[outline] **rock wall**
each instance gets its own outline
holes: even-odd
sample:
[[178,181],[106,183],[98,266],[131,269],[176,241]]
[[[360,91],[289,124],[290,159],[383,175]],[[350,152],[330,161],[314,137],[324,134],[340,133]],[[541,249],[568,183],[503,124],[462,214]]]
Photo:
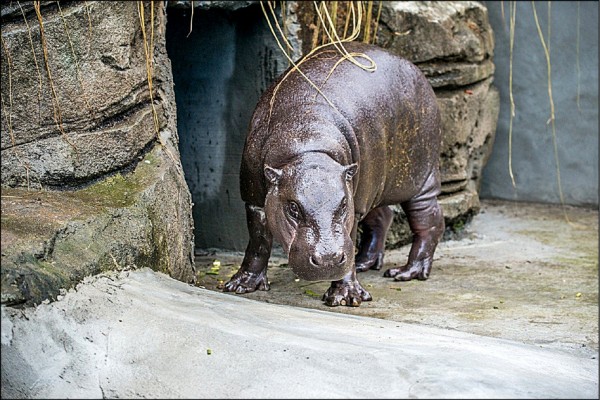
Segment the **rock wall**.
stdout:
[[[165,48],[166,15],[164,2],[144,2],[143,19],[137,2],[46,2],[36,10],[33,2],[2,2],[2,118],[1,122],[2,232],[2,301],[11,303],[36,302],[57,296],[59,287],[68,288],[84,276],[107,268],[148,267],[165,272],[178,279],[193,282],[195,278],[193,262],[193,222],[191,216],[191,200],[179,159],[177,127],[171,67]],[[153,86],[151,98],[148,82],[149,68]]]
[[[494,69],[493,59],[494,39],[486,8],[480,2],[394,2],[384,3],[379,24],[377,43],[414,62],[425,74],[434,88],[442,114],[443,138],[441,157],[442,194],[439,199],[445,216],[447,234],[457,233],[468,219],[479,210],[479,190],[482,170],[488,159],[492,149],[499,109],[499,95],[497,89],[492,85]],[[388,238],[388,247],[406,243],[410,240],[407,224],[400,208],[396,207],[395,223]]]

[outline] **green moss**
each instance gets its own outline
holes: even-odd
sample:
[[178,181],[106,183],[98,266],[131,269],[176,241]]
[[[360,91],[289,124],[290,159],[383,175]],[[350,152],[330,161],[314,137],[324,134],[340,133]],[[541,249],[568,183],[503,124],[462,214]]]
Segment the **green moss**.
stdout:
[[465,226],[465,222],[462,220],[456,220],[452,226],[452,230],[456,232],[462,231],[463,230]]
[[[59,288],[69,288],[88,274],[115,269],[115,261],[111,253],[110,238],[96,236],[103,232],[102,228],[110,225],[115,213],[106,209],[121,208],[125,214],[136,216],[141,210],[137,209],[141,195],[157,178],[161,159],[156,148],[147,154],[138,164],[133,172],[125,174],[118,173],[80,190],[70,191],[54,191],[2,188],[2,216],[0,220],[3,237],[3,278],[2,287],[3,293],[14,287],[18,293],[13,296],[16,303],[38,303],[47,298],[55,298]],[[148,227],[148,234],[156,235],[154,245],[137,253],[137,249],[119,248],[114,254],[118,263],[129,258],[138,263],[137,255],[148,266],[163,272],[169,272],[167,245],[169,239],[164,222],[159,215],[154,215],[152,228]],[[161,265],[156,265],[159,260]]]
[[[115,208],[128,207],[134,205],[140,193],[152,182],[160,159],[151,151],[138,165],[134,172],[126,175],[118,174],[107,178],[86,188],[75,191],[43,191],[7,188],[2,188],[2,196],[7,205],[3,204],[2,209],[1,227],[3,232],[9,231],[20,237],[47,239],[68,220],[84,220],[90,216],[98,214],[108,208]],[[15,205],[10,204],[12,198],[16,199]]]
[[152,229],[150,234],[152,239],[150,241],[153,245],[152,253],[147,256],[146,260],[148,264],[147,266],[156,271],[171,275],[170,274],[170,257],[167,227],[160,214],[156,212],[153,208],[148,208],[148,217],[151,222]]
[[133,173],[125,175],[118,173],[84,189],[69,194],[85,202],[105,207],[128,207],[134,204],[139,194],[149,183],[158,163],[158,158],[151,151],[138,165]]
[[304,295],[305,294],[312,297],[317,298],[321,298],[322,296],[315,292],[309,289],[305,289],[304,291]]
[[37,258],[31,254],[22,253],[19,257],[20,273],[13,284],[18,285],[22,294],[18,297],[31,304],[38,304],[47,299],[56,299],[60,288],[70,289],[73,285],[71,277],[64,270],[52,263]]
[[68,282],[70,277],[63,268],[57,267],[55,263],[50,262],[42,260],[39,260],[32,256],[28,255],[28,263],[34,266],[38,270],[48,275],[56,277],[63,281]]

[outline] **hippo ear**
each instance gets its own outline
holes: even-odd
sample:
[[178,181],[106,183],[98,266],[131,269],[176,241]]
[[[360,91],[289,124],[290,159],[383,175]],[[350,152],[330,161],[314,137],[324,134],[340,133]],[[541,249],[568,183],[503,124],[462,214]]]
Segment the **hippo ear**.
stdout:
[[344,170],[345,175],[345,179],[348,181],[351,181],[353,177],[354,177],[358,170],[358,164],[354,163],[355,164],[351,164],[345,167],[345,172]]
[[265,177],[273,184],[277,184],[278,183],[280,179],[282,174],[282,170],[270,167],[271,166],[265,165],[264,170]]

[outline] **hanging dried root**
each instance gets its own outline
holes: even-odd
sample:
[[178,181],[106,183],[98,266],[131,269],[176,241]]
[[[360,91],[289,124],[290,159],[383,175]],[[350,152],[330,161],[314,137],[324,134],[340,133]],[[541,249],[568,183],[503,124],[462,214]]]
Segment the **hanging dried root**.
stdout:
[[377,40],[378,30],[379,23],[381,15],[382,7],[382,1],[379,1],[379,4],[378,11],[375,23],[373,38],[372,44],[376,44]]
[[64,140],[74,149],[77,158],[79,161],[79,152],[77,147],[69,139],[62,125],[62,118],[60,106],[57,94],[51,72],[48,55],[47,44],[45,36],[43,19],[40,10],[40,1],[34,1],[33,4],[36,13],[40,28],[40,36],[42,47],[45,66],[50,87],[53,110],[53,118]]
[[81,76],[78,58],[74,49],[69,30],[64,15],[60,6],[60,2],[58,0],[57,3],[58,9],[62,19],[64,28],[70,47],[75,62],[76,74],[76,78],[79,84],[84,102],[87,110],[90,114],[94,114],[90,106],[89,101],[87,97]]
[[0,104],[2,104],[2,114],[6,121],[6,125],[8,128],[8,132],[12,146],[11,148],[17,160],[25,170],[25,173],[27,185],[27,190],[29,190],[29,166],[21,158],[17,150],[17,144],[16,142],[12,124],[12,69],[13,67],[12,58],[3,37],[2,39],[2,48],[4,49],[4,53],[6,57],[6,66],[8,70],[8,91],[9,103],[8,107],[4,102],[4,96],[0,96]]
[[137,1],[138,13],[143,40],[146,63],[147,80],[148,84],[150,101],[152,110],[153,120],[156,137],[161,146],[169,156],[173,162],[173,164],[180,175],[184,175],[179,163],[168,147],[160,135],[160,127],[158,117],[154,103],[153,86],[153,78],[154,72],[153,68],[154,38],[154,2],[150,0],[150,21],[151,25],[150,34],[150,39],[148,42],[145,19],[145,11],[143,1]]
[[513,53],[516,16],[516,8],[517,6],[516,1],[512,1],[509,5],[510,18],[509,43],[509,87],[510,111],[509,121],[508,144],[508,154],[509,158],[508,161],[509,173],[513,188],[516,188],[516,184],[513,172],[512,163],[512,146],[513,126],[513,122],[515,115],[515,106],[512,87],[513,79]]
[[188,33],[186,37],[189,37],[192,32],[193,26],[194,8],[194,1],[192,0],[189,2],[191,3],[190,8],[191,6],[190,26],[189,32]]
[[5,111],[4,114],[7,119],[7,125],[12,145],[15,146],[16,142],[13,131],[12,126],[12,113],[13,107],[12,84],[12,71],[13,67],[12,58],[9,51],[8,47],[4,39],[4,37],[0,37],[3,49],[6,57],[7,63],[8,86],[9,96],[9,103],[8,112],[6,112],[7,108],[5,106],[2,98],[2,110]]
[[[149,90],[150,101],[152,109],[155,132],[157,136],[160,140],[159,131],[159,125],[158,116],[154,105],[153,90],[153,43],[148,44],[145,22],[145,13],[143,1],[138,1],[138,14],[140,21],[141,30],[142,32],[146,64],[147,79]],[[151,0],[151,21],[152,29],[151,33],[153,34],[154,17],[153,12],[153,3]]]
[[42,76],[35,51],[32,36],[31,29],[29,25],[23,9],[21,6],[20,2],[17,2],[21,11],[27,29],[33,57],[34,62],[38,76],[38,124],[42,123],[41,122],[41,113],[42,91]]
[[[532,1],[532,5],[535,22],[546,59],[547,65],[548,87],[548,95],[550,103],[550,118],[547,122],[551,124],[554,155],[556,167],[556,173],[559,196],[564,216],[567,222],[571,223],[568,217],[566,210],[561,182],[560,167],[558,152],[557,138],[555,124],[555,110],[552,92],[551,64],[549,48],[546,43],[539,22],[536,11],[535,2]],[[550,25],[550,20],[548,22]]]
[[580,1],[577,1],[577,16],[576,31],[577,29],[576,38],[576,65],[577,87],[576,102],[577,108],[579,113],[581,113],[580,102],[580,95],[581,91],[580,82],[581,71],[580,64]]
[[[357,39],[360,34],[362,15],[363,17],[363,7],[362,2],[357,2],[356,7],[354,2],[348,2],[348,15],[344,29],[346,35],[349,26],[350,14],[352,17],[352,31],[349,36],[340,37],[337,33],[336,25],[323,1],[318,5],[316,1],[312,3],[318,16],[317,27],[317,34],[313,37],[318,39],[318,33],[319,27],[322,27],[325,36],[330,41],[314,47],[303,59],[296,63],[288,54],[284,48],[282,40],[288,48],[293,49],[289,43],[284,32],[279,23],[274,10],[274,4],[271,2],[266,2],[268,8],[271,16],[267,13],[264,2],[261,2],[261,7],[272,34],[282,52],[293,66],[277,85],[274,90],[270,102],[269,120],[276,95],[280,86],[291,73],[298,71],[315,89],[327,102],[331,107],[336,108],[319,87],[306,76],[299,67],[304,62],[310,59],[316,52],[316,51],[328,46],[334,46],[343,57],[334,65],[328,76],[328,78],[342,61],[347,60],[359,67],[369,71],[373,71],[377,68],[375,62],[365,54],[348,52],[343,45],[344,42],[349,42]],[[369,64],[363,64],[358,61],[357,58],[363,58],[367,60]],[[271,18],[273,20],[279,34],[276,34]],[[333,8],[337,13],[337,2]]]

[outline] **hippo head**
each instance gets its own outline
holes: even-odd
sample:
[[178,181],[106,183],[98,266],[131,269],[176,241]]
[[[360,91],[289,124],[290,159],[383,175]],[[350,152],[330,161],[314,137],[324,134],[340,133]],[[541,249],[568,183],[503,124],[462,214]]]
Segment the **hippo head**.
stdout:
[[308,280],[338,280],[351,270],[354,263],[354,244],[351,237],[354,221],[354,208],[352,186],[352,179],[358,168],[357,164],[342,166],[324,153],[306,153],[279,169],[268,166],[263,169],[269,185],[265,206],[268,226],[275,239],[281,243],[288,255],[289,264],[298,277]]

